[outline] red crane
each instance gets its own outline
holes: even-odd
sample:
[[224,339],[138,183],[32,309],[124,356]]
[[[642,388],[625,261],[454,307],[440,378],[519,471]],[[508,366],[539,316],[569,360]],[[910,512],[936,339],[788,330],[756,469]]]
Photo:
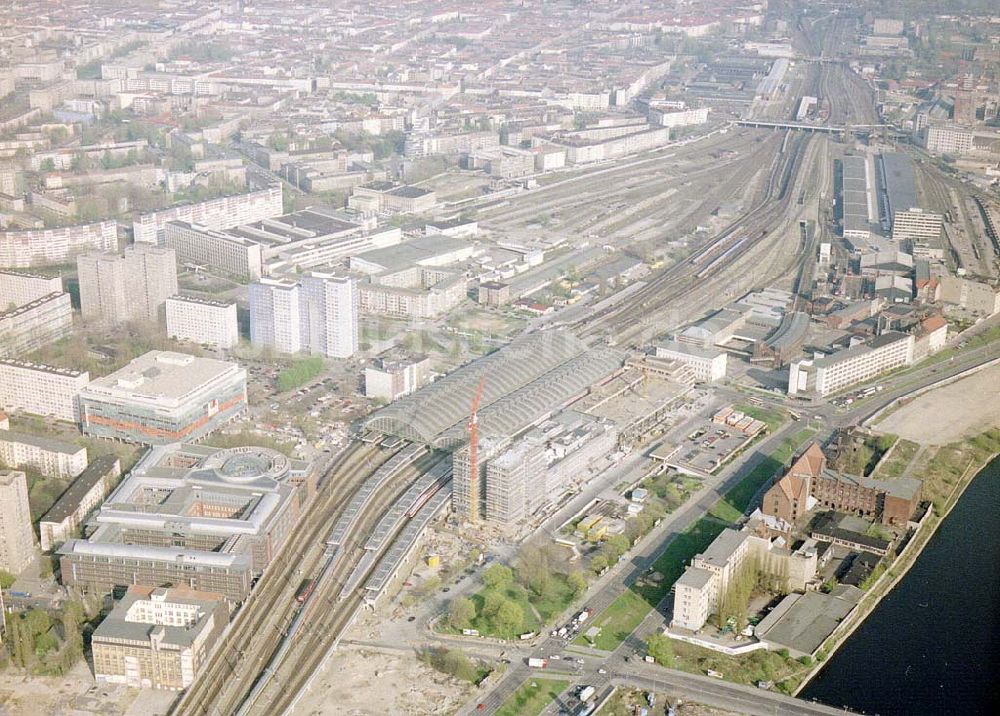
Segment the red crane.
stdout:
[[472,401],[469,421],[467,427],[470,439],[469,460],[469,470],[470,490],[469,519],[477,522],[479,515],[479,500],[478,437],[478,411],[482,397],[486,377],[484,373],[480,380],[475,394]]

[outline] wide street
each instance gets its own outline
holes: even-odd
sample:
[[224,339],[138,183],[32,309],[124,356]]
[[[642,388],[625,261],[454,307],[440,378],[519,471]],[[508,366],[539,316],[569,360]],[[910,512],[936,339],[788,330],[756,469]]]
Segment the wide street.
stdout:
[[[712,705],[705,694],[731,700],[728,705],[716,704],[743,713],[839,713],[832,709],[791,699],[778,694],[644,664],[632,657],[643,650],[645,637],[664,626],[665,616],[654,609],[626,641],[613,654],[567,645],[567,640],[547,635],[529,649],[517,645],[507,648],[498,647],[512,662],[506,674],[486,693],[478,695],[465,706],[464,713],[492,714],[536,670],[527,668],[526,659],[530,656],[546,658],[560,654],[560,660],[549,662],[565,669],[563,655],[568,651],[573,684],[567,692],[584,683],[599,687],[630,680],[638,673],[650,678],[657,676],[667,689]],[[571,613],[585,604],[598,614],[609,605],[654,562],[671,540],[704,515],[725,492],[740,481],[786,438],[802,426],[790,421],[758,445],[742,460],[732,463],[711,479],[678,510],[665,518],[626,558],[593,584],[585,599],[575,605]],[[764,398],[765,402],[786,406],[791,405],[809,416],[825,432],[844,426],[857,424],[897,399],[996,359],[997,343],[992,343],[965,350],[954,357],[898,373],[879,381],[884,389],[871,398],[854,403],[849,409],[841,410],[825,402],[812,405]],[[468,644],[468,640],[453,639],[453,645]],[[472,578],[467,580],[471,589],[477,582]]]

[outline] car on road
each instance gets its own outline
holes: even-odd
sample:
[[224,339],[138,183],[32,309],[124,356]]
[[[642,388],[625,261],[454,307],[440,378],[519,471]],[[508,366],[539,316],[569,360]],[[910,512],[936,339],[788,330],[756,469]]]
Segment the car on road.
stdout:
[[598,669],[598,673],[603,675],[607,673],[607,670],[604,668],[602,667]]

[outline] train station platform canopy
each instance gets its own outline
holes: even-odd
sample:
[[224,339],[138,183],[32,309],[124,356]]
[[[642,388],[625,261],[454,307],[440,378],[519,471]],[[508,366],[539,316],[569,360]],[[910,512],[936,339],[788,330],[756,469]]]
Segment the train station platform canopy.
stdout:
[[625,355],[610,348],[589,349],[577,336],[566,330],[538,331],[518,338],[508,345],[461,368],[376,412],[364,425],[368,429],[443,448],[457,447],[467,439],[465,427],[480,380],[485,377],[479,413],[480,433],[485,436],[507,436],[515,434],[621,367]]

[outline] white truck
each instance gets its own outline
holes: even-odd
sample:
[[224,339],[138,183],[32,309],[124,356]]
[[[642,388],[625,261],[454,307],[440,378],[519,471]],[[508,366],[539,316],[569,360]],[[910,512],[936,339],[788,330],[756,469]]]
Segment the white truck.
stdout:
[[528,666],[534,668],[547,668],[548,664],[548,659],[537,657],[529,657],[527,661]]

